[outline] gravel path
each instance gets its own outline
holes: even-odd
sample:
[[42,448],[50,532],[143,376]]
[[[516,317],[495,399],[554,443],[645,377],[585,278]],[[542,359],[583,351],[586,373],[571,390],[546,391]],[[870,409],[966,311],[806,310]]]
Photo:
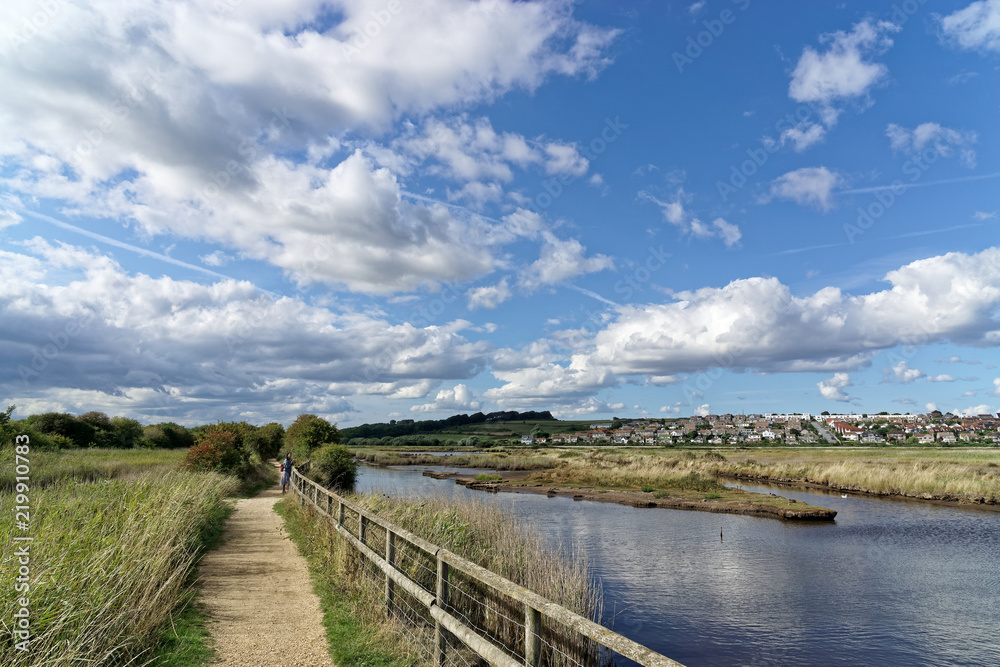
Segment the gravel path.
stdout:
[[203,558],[199,568],[201,583],[201,599],[210,617],[207,627],[213,638],[217,656],[215,664],[227,667],[268,666],[334,667],[327,650],[319,598],[313,593],[306,563],[284,531],[282,520],[272,508],[281,497],[280,487],[274,487],[253,498],[239,500],[233,513],[227,521],[221,544]]

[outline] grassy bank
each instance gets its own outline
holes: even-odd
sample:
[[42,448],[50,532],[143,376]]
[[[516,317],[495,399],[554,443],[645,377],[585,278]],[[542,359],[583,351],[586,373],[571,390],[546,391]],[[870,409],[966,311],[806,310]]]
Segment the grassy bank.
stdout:
[[[406,500],[375,495],[354,497],[354,501],[390,521],[584,615],[595,617],[600,615],[600,591],[591,580],[584,560],[544,546],[539,536],[503,513],[496,505],[439,498]],[[328,633],[335,648],[334,661],[341,667],[355,665],[430,664],[428,625],[418,629],[385,616],[381,578],[330,528],[328,523],[309,509],[286,500],[281,511],[294,538],[308,558],[323,602]],[[455,604],[464,604],[462,598],[474,599],[477,607],[463,606],[463,616],[470,622],[478,622],[488,615],[494,624],[489,634],[502,638],[517,630],[504,626],[498,613],[504,603],[453,572],[451,582]],[[433,590],[433,568],[416,560],[410,560],[400,552],[398,566]],[[513,618],[523,617],[523,609],[504,612]],[[422,615],[419,610],[410,609],[407,615]]]
[[[185,585],[201,547],[219,529],[229,510],[223,499],[237,489],[235,480],[213,474],[155,470],[144,473],[136,467],[123,477],[92,482],[75,481],[76,475],[67,475],[59,481],[48,475],[46,487],[33,484],[28,492],[31,508],[30,589],[31,652],[16,651],[9,630],[0,637],[0,665],[144,664],[188,593]],[[5,609],[12,609],[17,568],[9,550],[0,577]],[[0,539],[9,545],[17,532],[10,520],[0,527]],[[43,476],[40,457],[32,456],[32,470]],[[13,493],[2,493],[5,506],[14,505]],[[115,463],[110,468],[124,473]]]
[[360,460],[376,465],[426,465],[507,470],[534,470],[550,468],[556,465],[552,458],[545,456],[530,456],[510,455],[505,452],[482,454],[440,456],[428,454],[409,454],[401,452],[376,450],[355,449],[354,454]]
[[[109,479],[129,478],[148,473],[164,473],[175,470],[180,466],[188,450],[140,449],[89,449],[44,451],[33,449],[30,455],[32,486],[36,488],[64,481],[81,482]],[[14,456],[12,448],[7,447],[0,451],[0,492],[13,490],[15,483]]]

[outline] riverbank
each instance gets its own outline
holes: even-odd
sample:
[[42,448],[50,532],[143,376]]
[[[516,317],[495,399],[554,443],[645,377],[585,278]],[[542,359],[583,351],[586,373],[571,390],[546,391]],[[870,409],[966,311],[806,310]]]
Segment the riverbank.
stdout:
[[835,519],[836,511],[803,503],[772,494],[763,494],[720,486],[716,491],[706,493],[694,490],[648,491],[632,489],[608,489],[553,485],[532,481],[523,471],[497,473],[488,477],[501,477],[486,481],[458,473],[442,473],[424,472],[425,475],[440,479],[453,479],[457,483],[472,489],[495,492],[533,493],[551,497],[560,496],[570,497],[574,499],[617,504],[641,508],[661,508],[731,514],[788,520],[826,521]]

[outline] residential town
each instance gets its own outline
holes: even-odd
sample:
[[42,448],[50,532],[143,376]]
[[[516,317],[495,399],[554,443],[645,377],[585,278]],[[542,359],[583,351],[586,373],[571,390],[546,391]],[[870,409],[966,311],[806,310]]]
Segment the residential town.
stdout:
[[1000,446],[1000,414],[963,416],[935,411],[927,414],[830,414],[814,415],[806,413],[785,414],[721,415],[694,416],[686,419],[644,419],[590,424],[589,430],[568,433],[524,435],[521,440],[524,444],[563,444],[596,443],[665,446],[681,444],[724,445],[764,444],[803,445],[844,444],[879,446],[904,444],[919,445],[948,445],[971,444]]

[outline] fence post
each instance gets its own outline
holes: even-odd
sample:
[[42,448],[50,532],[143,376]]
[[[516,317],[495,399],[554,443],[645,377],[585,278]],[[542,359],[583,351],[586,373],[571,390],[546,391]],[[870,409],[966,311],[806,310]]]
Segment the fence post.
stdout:
[[[437,570],[436,603],[439,608],[444,610],[447,605],[448,593],[448,578],[449,568],[448,564],[444,562],[439,554],[437,557]],[[436,663],[439,667],[443,667],[446,663],[446,638],[444,629],[439,621],[435,621],[435,644],[437,648],[437,656]]]
[[344,505],[344,501],[339,499],[338,522],[339,525],[343,526],[344,522],[344,514],[345,510]]
[[[391,617],[393,612],[395,583],[387,572],[385,575],[385,589],[386,611],[387,616]],[[386,528],[386,535],[385,556],[387,564],[391,567],[394,567],[395,555],[395,535],[390,528]]]
[[541,612],[534,609],[526,603],[525,608],[525,663],[527,667],[539,667],[541,659]]
[[362,545],[366,545],[367,521],[367,517],[363,512],[359,510],[359,533],[358,538]]

